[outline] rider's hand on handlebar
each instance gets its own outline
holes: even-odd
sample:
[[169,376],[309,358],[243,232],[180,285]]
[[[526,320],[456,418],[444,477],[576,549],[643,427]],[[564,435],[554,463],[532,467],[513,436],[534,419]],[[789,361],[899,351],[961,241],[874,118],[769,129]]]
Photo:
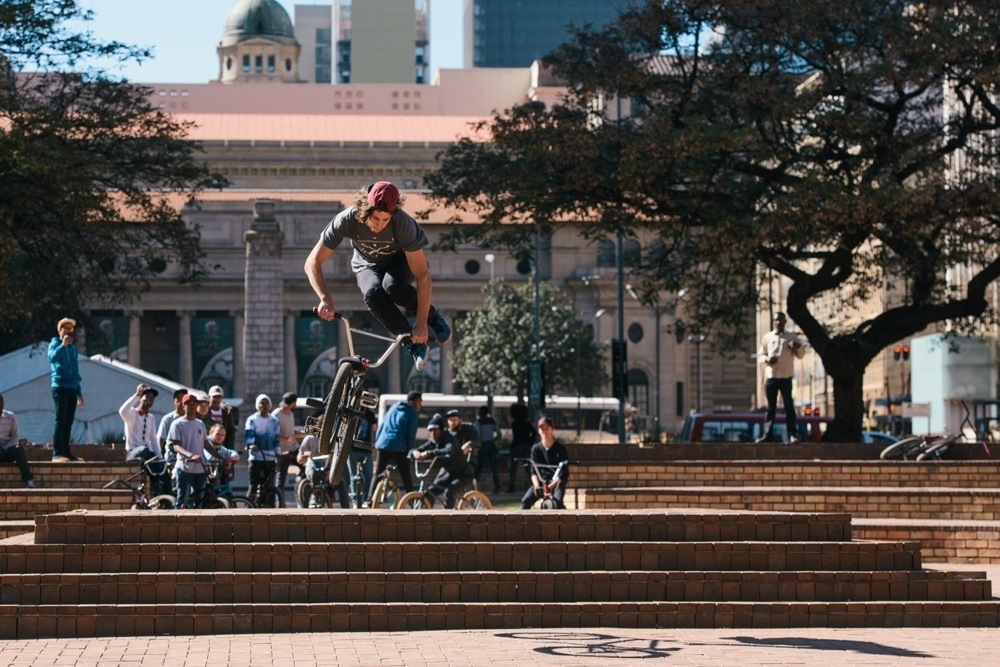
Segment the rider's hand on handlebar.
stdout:
[[537,497],[540,497],[544,495],[544,490],[542,487],[538,486],[534,486],[534,492]]
[[335,314],[335,310],[332,298],[323,298],[317,307],[313,309],[317,316],[326,321],[333,321]]
[[410,336],[413,343],[417,344],[422,343],[426,343],[428,339],[428,335],[426,322],[416,322],[413,327]]

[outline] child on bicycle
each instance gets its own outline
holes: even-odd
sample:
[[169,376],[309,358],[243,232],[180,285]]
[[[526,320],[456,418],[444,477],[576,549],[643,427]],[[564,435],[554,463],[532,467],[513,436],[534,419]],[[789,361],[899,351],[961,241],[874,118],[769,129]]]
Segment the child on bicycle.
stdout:
[[[536,424],[540,435],[540,442],[533,446],[530,453],[530,459],[536,465],[530,466],[532,486],[527,490],[522,499],[522,509],[527,510],[547,494],[551,495],[561,509],[564,505],[563,500],[565,495],[569,469],[568,464],[569,459],[568,452],[564,444],[555,438],[553,420],[548,417],[541,417]],[[556,474],[558,465],[564,461],[565,465]]]
[[429,440],[411,452],[412,457],[417,460],[437,458],[442,467],[430,488],[430,498],[444,494],[444,505],[447,510],[453,508],[457,499],[474,478],[474,471],[467,458],[471,451],[471,443],[467,442],[461,445],[454,440],[451,435],[443,431],[443,421],[439,415],[435,415],[427,425]]
[[249,497],[254,500],[260,496],[264,484],[274,484],[277,458],[280,454],[279,431],[279,422],[271,413],[271,403],[267,395],[259,394],[254,402],[258,411],[246,419],[245,439],[247,446],[249,466]]

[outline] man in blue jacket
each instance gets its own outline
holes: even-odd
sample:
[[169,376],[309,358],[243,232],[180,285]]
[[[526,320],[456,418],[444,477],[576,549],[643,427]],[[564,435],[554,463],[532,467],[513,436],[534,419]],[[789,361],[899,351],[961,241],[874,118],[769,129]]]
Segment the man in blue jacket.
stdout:
[[378,427],[375,440],[376,457],[376,467],[371,483],[366,502],[370,503],[379,476],[386,468],[389,463],[395,463],[403,481],[404,489],[408,492],[413,490],[408,454],[416,445],[416,438],[418,423],[418,414],[422,406],[422,394],[417,391],[410,391],[405,402],[394,403],[386,412]]
[[48,358],[50,365],[52,394],[55,406],[55,422],[53,440],[53,462],[65,462],[79,460],[72,453],[70,447],[70,436],[77,406],[83,405],[84,401],[81,388],[81,378],[78,365],[78,351],[74,343],[76,321],[70,318],[62,318],[57,324],[58,336],[51,340],[48,349]]

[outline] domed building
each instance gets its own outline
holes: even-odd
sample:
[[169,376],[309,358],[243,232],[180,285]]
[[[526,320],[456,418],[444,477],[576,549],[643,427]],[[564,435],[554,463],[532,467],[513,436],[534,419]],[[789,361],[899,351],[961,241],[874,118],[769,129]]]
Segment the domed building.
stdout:
[[287,12],[276,0],[239,0],[228,13],[222,38],[217,48],[220,66],[219,82],[226,84],[256,82],[295,83],[302,82],[297,71],[301,47],[295,38],[293,24]]

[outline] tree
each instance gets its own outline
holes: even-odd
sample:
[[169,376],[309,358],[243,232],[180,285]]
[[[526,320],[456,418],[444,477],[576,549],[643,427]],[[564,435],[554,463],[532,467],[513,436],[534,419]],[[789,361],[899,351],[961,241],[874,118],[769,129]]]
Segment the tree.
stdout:
[[[787,311],[821,358],[834,383],[835,419],[829,435],[840,440],[858,440],[863,417],[862,375],[873,358],[891,343],[946,321],[953,330],[972,329],[993,317],[985,290],[1000,274],[1000,180],[997,175],[1000,108],[994,99],[1000,68],[994,46],[1000,38],[1000,8],[986,1],[913,3],[901,0],[849,0],[842,2],[665,0],[630,10],[608,29],[579,31],[545,61],[570,84],[571,97],[551,110],[528,104],[492,118],[493,144],[460,143],[446,152],[432,188],[451,205],[471,204],[488,208],[481,241],[499,228],[509,241],[511,222],[528,216],[540,188],[523,188],[524,176],[508,177],[507,170],[523,163],[529,145],[550,146],[546,138],[580,134],[551,159],[605,159],[584,181],[574,168],[537,167],[546,179],[545,220],[578,218],[586,235],[608,234],[607,211],[631,233],[644,229],[662,238],[664,251],[642,268],[646,293],[689,288],[681,326],[712,332],[715,345],[733,350],[754,336],[752,305],[765,306],[770,295],[758,288],[767,272],[788,280]],[[892,296],[883,309],[868,314],[871,298],[884,290]],[[616,96],[632,110],[627,119],[616,118]],[[950,267],[964,267],[962,281],[951,280]],[[461,179],[453,171],[470,169]]]
[[149,287],[149,280],[171,263],[177,267],[180,281],[196,282],[205,271],[197,230],[186,227],[178,214],[179,207],[200,189],[224,185],[197,156],[197,146],[184,138],[188,127],[152,106],[149,90],[118,79],[89,62],[115,63],[149,57],[148,51],[116,42],[100,42],[74,28],[91,19],[91,13],[78,7],[75,0],[14,0],[0,4],[0,201],[0,287],[4,316],[0,322],[0,352],[53,333],[55,321],[66,314],[79,317],[83,307],[119,306],[132,300]]
[[[512,285],[498,278],[482,288],[486,296],[483,306],[468,313],[457,325],[462,337],[454,353],[455,380],[468,390],[512,394],[524,399],[528,378],[528,362],[534,358],[534,293],[532,284]],[[607,380],[602,346],[595,343],[575,309],[566,306],[570,301],[564,292],[550,283],[541,283],[539,295],[539,304],[541,340],[540,355],[545,364],[546,390],[550,394],[593,396]]]

